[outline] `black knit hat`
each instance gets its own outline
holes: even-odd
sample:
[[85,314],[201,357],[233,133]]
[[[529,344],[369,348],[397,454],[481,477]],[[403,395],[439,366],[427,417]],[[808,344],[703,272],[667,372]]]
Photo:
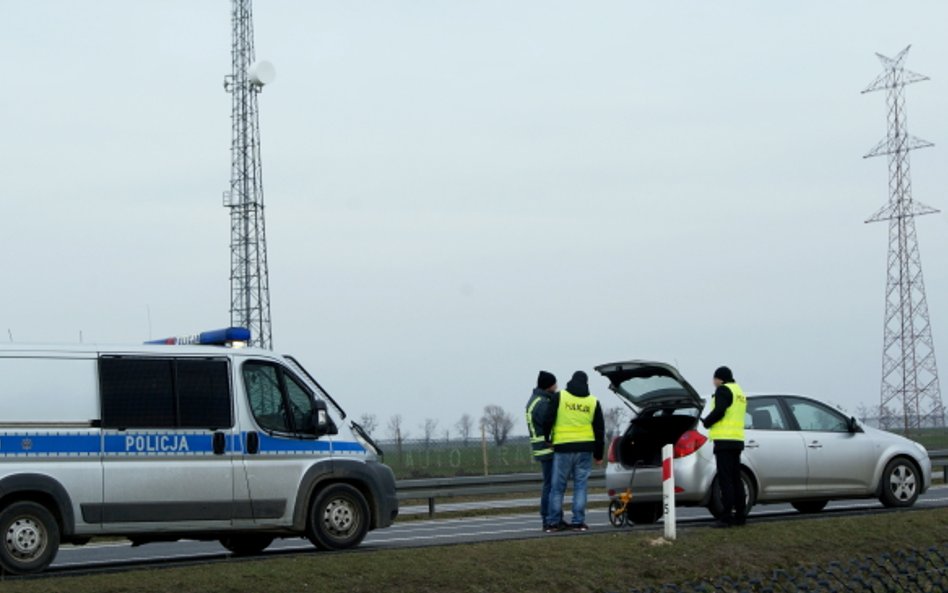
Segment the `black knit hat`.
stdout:
[[733,372],[726,366],[721,366],[714,371],[713,378],[718,379],[726,383],[730,382],[734,382]]
[[552,373],[542,370],[539,373],[537,380],[537,387],[540,389],[548,389],[556,384],[557,381],[555,376]]
[[576,371],[573,375],[571,379],[567,384],[567,391],[572,394],[578,396],[585,396],[590,395],[588,387],[588,377],[586,373],[582,371]]

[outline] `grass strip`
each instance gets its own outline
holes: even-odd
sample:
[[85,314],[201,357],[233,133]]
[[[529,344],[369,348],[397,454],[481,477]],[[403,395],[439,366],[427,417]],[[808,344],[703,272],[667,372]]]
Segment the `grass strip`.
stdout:
[[32,593],[56,590],[74,593],[108,593],[131,592],[173,593],[270,591],[277,592],[494,593],[516,591],[525,593],[626,591],[632,588],[748,574],[766,574],[773,570],[850,560],[868,555],[948,543],[948,509],[931,510],[848,517],[829,517],[795,521],[752,523],[741,529],[717,530],[700,527],[681,527],[676,543],[662,541],[657,531],[605,529],[585,535],[562,534],[524,540],[345,554],[310,554],[269,559],[233,560],[194,567],[138,570],[114,574],[46,578],[3,582],[3,593]]

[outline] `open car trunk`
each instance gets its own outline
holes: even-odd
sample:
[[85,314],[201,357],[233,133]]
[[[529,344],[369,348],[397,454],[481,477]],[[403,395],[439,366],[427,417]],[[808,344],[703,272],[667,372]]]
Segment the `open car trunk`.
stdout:
[[684,433],[696,428],[698,419],[696,409],[695,416],[680,413],[676,414],[642,414],[632,420],[618,445],[616,453],[619,461],[622,465],[630,468],[637,465],[641,467],[660,466],[662,462],[662,449],[664,445],[675,444]]
[[623,436],[616,451],[619,462],[625,467],[661,465],[663,445],[675,444],[684,433],[695,428],[704,402],[693,387],[683,378],[673,366],[660,362],[641,360],[628,361],[599,365],[595,369],[610,381],[610,389],[627,402],[636,414]]

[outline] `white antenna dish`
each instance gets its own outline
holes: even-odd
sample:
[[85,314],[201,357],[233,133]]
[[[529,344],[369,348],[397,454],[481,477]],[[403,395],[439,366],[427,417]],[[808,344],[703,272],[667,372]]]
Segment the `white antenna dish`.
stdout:
[[248,76],[251,82],[258,86],[263,86],[272,83],[275,78],[275,67],[269,61],[263,60],[253,62],[248,71]]

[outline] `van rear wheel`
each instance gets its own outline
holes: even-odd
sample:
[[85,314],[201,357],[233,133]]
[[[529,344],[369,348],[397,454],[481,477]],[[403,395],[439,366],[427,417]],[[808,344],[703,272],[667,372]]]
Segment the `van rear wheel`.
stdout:
[[307,527],[307,535],[311,542],[320,550],[337,550],[350,548],[358,545],[365,536],[368,530],[370,517],[368,505],[365,498],[359,490],[348,484],[332,484],[316,495],[310,508]]
[[33,502],[22,501],[11,504],[0,513],[0,533],[3,539],[0,548],[0,567],[6,574],[24,574],[38,572],[46,568],[52,561],[57,553],[60,541],[60,532],[58,524],[50,512],[43,506]]
[[237,534],[219,539],[220,544],[237,556],[253,555],[258,554],[268,547],[274,540],[273,536],[262,534]]

